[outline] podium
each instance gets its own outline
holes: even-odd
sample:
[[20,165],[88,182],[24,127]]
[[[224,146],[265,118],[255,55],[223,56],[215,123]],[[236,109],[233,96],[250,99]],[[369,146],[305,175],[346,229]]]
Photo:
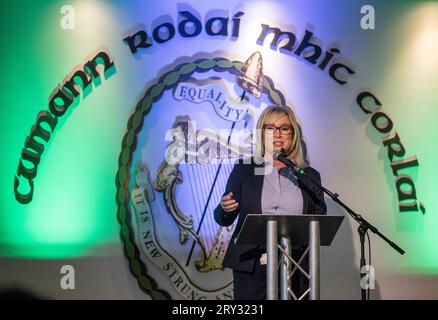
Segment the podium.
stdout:
[[[297,300],[301,299],[309,292],[311,300],[319,300],[320,296],[320,245],[329,247],[337,231],[345,216],[308,214],[294,215],[252,214],[248,214],[245,219],[238,236],[235,240],[235,244],[250,244],[262,246],[266,246],[267,256],[267,300],[278,300],[278,268],[280,263],[280,295],[282,300],[289,300],[291,295]],[[297,270],[301,271],[309,280],[309,289],[298,299],[294,294],[291,288],[290,282],[291,276]],[[291,251],[291,245],[302,246],[308,246],[308,248],[298,262],[292,259]],[[309,274],[299,264],[304,258],[307,253],[309,253]],[[278,259],[278,249],[282,253],[280,261]],[[291,272],[292,263],[296,268]]]

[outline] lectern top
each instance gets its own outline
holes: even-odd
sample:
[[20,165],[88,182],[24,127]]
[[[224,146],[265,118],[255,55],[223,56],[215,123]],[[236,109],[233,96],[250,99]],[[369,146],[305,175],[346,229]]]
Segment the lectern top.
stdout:
[[311,214],[289,215],[257,214],[248,214],[245,218],[243,225],[236,240],[236,244],[256,244],[262,246],[266,244],[266,225],[268,220],[276,220],[278,228],[278,237],[288,237],[294,246],[308,245],[309,241],[309,223],[312,221],[319,221],[320,227],[320,244],[323,246],[329,246],[334,238],[337,231],[345,216],[335,215],[321,215]]

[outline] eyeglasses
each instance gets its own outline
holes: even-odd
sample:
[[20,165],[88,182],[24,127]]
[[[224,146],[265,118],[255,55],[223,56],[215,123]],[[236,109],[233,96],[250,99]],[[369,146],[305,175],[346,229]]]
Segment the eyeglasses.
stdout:
[[280,134],[283,135],[289,135],[293,133],[293,127],[290,125],[284,125],[279,127],[272,125],[264,125],[263,128],[266,134],[270,135],[274,135],[278,129],[279,131],[280,129]]

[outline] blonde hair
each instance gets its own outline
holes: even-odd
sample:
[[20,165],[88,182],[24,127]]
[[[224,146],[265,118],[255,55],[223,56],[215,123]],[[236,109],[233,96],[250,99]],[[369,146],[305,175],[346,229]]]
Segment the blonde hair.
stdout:
[[301,138],[301,131],[296,119],[295,115],[292,110],[286,106],[277,105],[273,105],[268,107],[263,111],[258,120],[256,127],[256,155],[264,157],[265,151],[265,143],[263,133],[264,132],[263,127],[265,125],[266,121],[284,116],[287,116],[293,128],[291,144],[287,150],[285,150],[288,155],[289,160],[290,160],[297,166],[301,168],[306,168]]

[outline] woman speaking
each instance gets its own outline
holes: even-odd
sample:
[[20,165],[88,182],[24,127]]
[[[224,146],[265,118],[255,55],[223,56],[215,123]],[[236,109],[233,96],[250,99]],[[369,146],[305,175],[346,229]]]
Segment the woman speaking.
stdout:
[[[247,214],[279,214],[283,215],[310,214],[326,214],[326,208],[322,191],[306,179],[297,179],[293,170],[281,162],[273,159],[273,154],[277,151],[284,149],[288,158],[310,178],[319,183],[320,175],[316,170],[305,164],[301,142],[300,130],[293,112],[288,106],[270,106],[263,111],[257,123],[257,128],[256,154],[262,157],[255,157],[246,163],[241,161],[235,165],[228,179],[225,192],[214,212],[214,216],[217,223],[222,226],[230,226],[238,218],[236,227],[223,261],[223,266],[233,269],[234,299],[239,300],[266,300],[266,256],[265,249],[259,246],[234,244],[234,238],[238,235]],[[293,290],[297,295],[305,291],[306,280],[297,271],[292,279]],[[304,251],[295,248],[292,253],[294,258]]]

